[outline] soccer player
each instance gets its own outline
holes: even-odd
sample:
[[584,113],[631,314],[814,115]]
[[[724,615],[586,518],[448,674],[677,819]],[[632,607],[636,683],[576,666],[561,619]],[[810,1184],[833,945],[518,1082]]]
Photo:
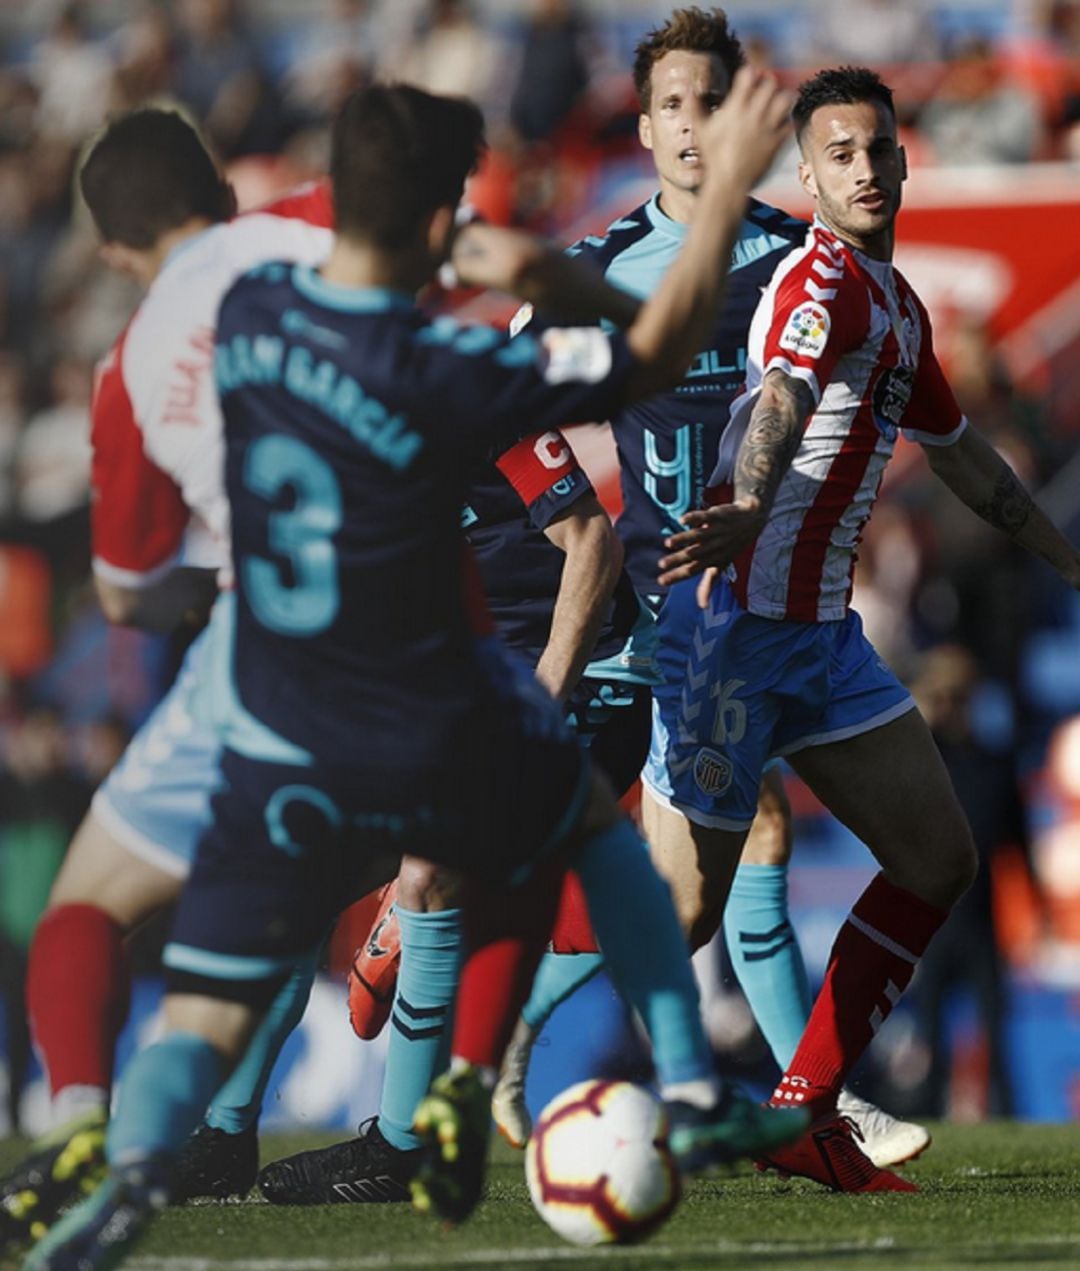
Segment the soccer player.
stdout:
[[[538,680],[566,710],[568,720],[619,796],[636,782],[648,750],[655,637],[652,621],[644,621],[630,578],[621,570],[622,547],[570,446],[557,431],[520,440],[493,463],[486,459],[473,476],[462,518],[497,634],[533,666]],[[409,856],[403,861],[393,894],[385,897],[350,977],[350,1018],[359,1037],[375,1036],[389,1017],[391,1029],[380,1109],[354,1139],[273,1162],[261,1171],[257,1184],[268,1201],[287,1204],[378,1203],[409,1200],[409,1183],[421,1161],[420,1140],[412,1126],[414,1111],[438,1070],[461,959],[461,926],[455,877],[431,863]],[[388,982],[379,970],[393,958],[400,948],[401,976],[381,1003],[374,994]],[[583,951],[578,959],[597,965],[600,955]]]
[[[138,1054],[124,1077],[108,1139],[109,1180],[47,1235],[30,1259],[30,1267],[113,1265],[168,1196],[168,1166],[291,969],[320,939],[330,918],[404,847],[477,877],[495,876],[466,911],[471,937],[459,994],[451,1070],[417,1112],[433,1153],[419,1196],[459,1218],[479,1197],[486,1153],[490,1082],[550,923],[568,852],[580,873],[607,959],[647,1021],[673,1123],[672,1148],[688,1167],[792,1136],[791,1113],[768,1116],[718,1085],[680,932],[664,888],[603,781],[589,773],[554,704],[477,626],[458,527],[471,455],[521,429],[609,411],[622,400],[660,388],[683,371],[715,311],[744,197],[782,141],[788,102],[769,79],[744,73],[700,141],[711,162],[702,197],[707,210],[666,279],[623,337],[608,338],[595,328],[550,330],[538,341],[425,321],[413,301],[448,253],[457,202],[483,142],[476,107],[403,87],[374,87],[349,99],[335,126],[332,166],[337,237],[321,271],[280,262],[257,268],[227,294],[218,318],[216,376],[225,414],[235,591],[215,605],[211,645],[220,677],[212,696],[225,728],[221,786],[167,945],[166,1039]],[[623,881],[616,898],[607,883],[615,870]],[[644,933],[653,957],[636,957]]]
[[[216,310],[225,291],[240,274],[269,257],[319,264],[330,250],[332,209],[326,185],[315,185],[225,225],[234,208],[232,193],[194,130],[174,111],[141,110],[115,120],[96,141],[80,173],[82,189],[103,240],[103,258],[145,284],[148,293],[99,371],[93,405],[93,558],[96,587],[107,616],[117,622],[167,629],[209,606],[228,558],[220,409],[212,378],[212,344]],[[31,947],[28,997],[35,1036],[53,1092],[53,1131],[0,1186],[0,1244],[21,1241],[80,1190],[84,1178],[101,1164],[116,1040],[126,1017],[128,984],[123,938],[146,918],[177,898],[209,815],[209,798],[218,782],[219,741],[194,706],[195,691],[206,670],[206,639],[200,635],[188,654],[178,679],[100,790],[65,860]],[[238,1070],[183,1158],[173,1195],[246,1194],[257,1172],[255,1123],[274,1055],[303,1012],[314,967],[312,959],[290,978]],[[559,286],[564,260],[504,234],[502,268],[514,268],[540,287]],[[78,1169],[57,1168],[58,1157],[77,1132]],[[561,288],[562,301],[579,302],[577,293]],[[470,235],[492,241],[479,226]]]
[[841,1084],[907,985],[929,941],[972,879],[976,861],[970,831],[930,733],[909,695],[870,646],[848,604],[856,548],[899,431],[922,445],[933,473],[979,516],[1052,565],[1072,587],[1080,587],[1080,553],[1052,526],[1002,458],[961,415],[935,357],[928,314],[909,284],[891,264],[906,167],[889,90],[870,69],[825,70],[801,86],[794,111],[802,185],[815,204],[816,220],[806,246],[779,266],[752,323],[746,391],[734,405],[715,477],[717,504],[684,514],[685,530],[670,537],[662,575],[673,587],[660,624],[665,685],[656,693],[663,728],[656,733],[644,780],[675,809],[739,843],[752,817],[756,784],[767,756],[782,753],[825,805],[865,842],[881,867],[840,930],[805,1032],[772,1098],[773,1104],[810,1108],[816,1124],[798,1145],[763,1155],[765,1163],[845,1191],[912,1190],[912,1185],[871,1165],[835,1106]]
[[[232,192],[193,128],[173,111],[143,110],[116,121],[96,142],[81,172],[81,186],[102,238],[105,262],[133,276],[147,288],[147,296],[99,369],[92,406],[93,482],[92,553],[96,589],[109,620],[162,630],[178,626],[194,611],[206,612],[217,590],[217,572],[227,564],[227,508],[221,482],[222,446],[220,414],[212,380],[212,326],[222,294],[239,275],[270,255],[318,264],[330,251],[329,200],[319,189],[225,225],[235,208]],[[194,641],[172,689],[145,723],[97,794],[71,845],[33,939],[29,957],[28,1003],[34,1036],[51,1088],[53,1132],[0,1186],[0,1245],[25,1236],[79,1190],[85,1172],[101,1161],[117,1037],[126,1019],[129,983],[123,940],[142,921],[177,898],[209,815],[209,797],[218,780],[218,740],[193,717],[193,693],[205,666],[205,639]],[[245,1157],[218,1163],[228,1189],[248,1190],[258,1165],[250,1149]],[[307,995],[291,982],[278,1003],[285,1031],[302,1010]],[[78,1130],[79,1169],[56,1171],[57,1156]]]
[[[781,211],[750,198],[740,227],[722,310],[682,382],[669,391],[627,406],[611,419],[619,458],[624,510],[616,526],[626,548],[627,569],[648,606],[659,612],[666,588],[656,581],[664,537],[680,527],[680,516],[701,504],[732,402],[745,382],[747,333],[762,290],[781,261],[805,239],[807,226]],[[754,825],[740,858],[732,854],[730,836],[712,836],[710,823],[691,823],[645,790],[642,805],[643,824],[657,865],[668,882],[691,945],[696,949],[712,938],[722,917],[733,967],[781,1071],[791,1059],[810,1011],[810,993],[802,956],[787,914],[787,870],[792,846],[790,815],[778,770],[766,771]],[[678,9],[636,46],[633,75],[640,104],[639,136],[653,157],[659,184],[658,194],[618,219],[602,237],[586,237],[569,250],[598,264],[609,281],[641,298],[653,292],[676,256],[698,212],[705,165],[698,144],[698,132],[724,99],[745,56],[722,10]],[[531,1045],[556,1004],[594,969],[582,958],[549,957],[526,1008],[494,1097],[494,1113],[506,1138],[523,1146],[531,1127],[523,1093]],[[921,1152],[930,1140],[925,1127],[895,1119],[845,1089],[841,1097],[844,1112],[857,1121],[869,1151],[881,1165],[900,1163]]]

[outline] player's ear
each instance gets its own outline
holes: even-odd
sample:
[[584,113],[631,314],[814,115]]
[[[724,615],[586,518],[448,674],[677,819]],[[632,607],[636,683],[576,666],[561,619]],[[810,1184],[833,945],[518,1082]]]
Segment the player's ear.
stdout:
[[640,113],[638,119],[638,132],[639,140],[643,148],[651,151],[653,148],[651,132],[651,121],[649,115],[645,113]]
[[812,198],[816,199],[817,195],[817,189],[816,182],[811,165],[804,160],[800,160],[798,167],[798,177],[803,190]]
[[142,253],[136,249],[118,242],[105,242],[99,248],[99,255],[102,261],[111,269],[133,278],[140,279],[141,275]]
[[901,181],[908,179],[908,168],[906,150],[904,146],[900,144],[898,151],[900,161]]
[[427,237],[429,253],[440,262],[448,257],[455,228],[456,206],[444,206],[435,209],[432,213],[428,225]]

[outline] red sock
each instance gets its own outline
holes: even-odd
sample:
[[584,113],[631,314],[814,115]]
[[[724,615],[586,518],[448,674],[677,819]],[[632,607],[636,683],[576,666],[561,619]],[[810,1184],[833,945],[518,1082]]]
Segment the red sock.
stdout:
[[556,918],[551,935],[551,950],[556,953],[565,954],[597,953],[598,947],[589,916],[587,903],[578,875],[571,870],[565,875]]
[[909,983],[921,955],[949,913],[892,884],[879,873],[859,898],[835,940],[825,978],[797,1050],[770,1101],[776,1105],[807,1105],[816,1116],[830,1112],[847,1075]]
[[497,1071],[530,989],[537,965],[551,933],[565,869],[564,864],[549,862],[538,868],[526,885],[499,891],[470,886],[462,905],[466,953],[456,1001],[452,1056]]
[[127,1016],[130,989],[129,975],[121,927],[102,910],[90,904],[67,904],[48,911],[37,925],[30,949],[27,982],[27,1006],[33,1034],[54,1096],[65,1087],[77,1085],[110,1089],[116,1040]]

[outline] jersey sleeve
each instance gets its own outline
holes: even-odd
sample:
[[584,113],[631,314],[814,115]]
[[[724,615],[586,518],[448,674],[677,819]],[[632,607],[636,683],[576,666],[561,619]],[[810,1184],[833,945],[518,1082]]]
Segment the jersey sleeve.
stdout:
[[938,361],[933,346],[931,322],[924,306],[919,301],[918,306],[923,333],[918,364],[910,402],[904,414],[902,432],[907,439],[925,446],[946,446],[955,443],[967,427],[967,420],[963,415]]
[[762,375],[775,368],[808,384],[817,405],[841,358],[866,342],[870,317],[869,297],[865,286],[846,268],[842,258],[831,255],[827,244],[821,243],[811,249],[788,270],[773,291],[767,292],[761,303],[764,308],[765,329],[762,362]]
[[566,509],[592,490],[591,482],[579,465],[570,445],[559,431],[553,430],[540,434],[533,434],[515,443],[497,459],[496,465],[524,503],[536,528],[543,531]]
[[253,210],[287,219],[294,219],[317,227],[333,229],[335,223],[331,189],[329,181],[324,179],[301,186],[278,199]]
[[182,549],[189,515],[177,484],[147,457],[123,374],[122,361],[124,336],[98,369],[92,406],[92,511],[91,530],[94,573],[106,581],[126,587],[143,587],[153,584],[174,565]]
[[452,440],[464,440],[480,450],[502,447],[528,433],[545,432],[568,423],[607,419],[622,405],[626,383],[635,362],[621,333],[609,334],[595,327],[547,329],[535,336],[527,331],[515,337],[488,327],[464,326],[445,320],[420,329],[413,388],[422,403],[439,403],[441,423],[453,433]]

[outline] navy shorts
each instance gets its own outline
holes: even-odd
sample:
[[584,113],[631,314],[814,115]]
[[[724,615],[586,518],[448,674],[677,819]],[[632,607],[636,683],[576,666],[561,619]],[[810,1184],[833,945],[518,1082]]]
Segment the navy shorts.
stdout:
[[585,676],[579,681],[567,704],[567,719],[589,752],[594,765],[610,779],[617,797],[622,797],[640,776],[648,752],[651,728],[651,686],[612,679]]
[[398,856],[407,852],[498,884],[524,881],[533,863],[545,858],[579,821],[588,790],[589,760],[555,704],[535,682],[527,667],[498,658],[490,688],[480,693],[436,765],[385,767],[374,752],[366,762],[342,767],[287,765],[255,760],[225,748],[221,760],[222,786],[212,802],[213,824],[201,841],[164,956],[170,991],[199,993],[265,1005],[298,959],[318,944],[339,912],[396,871]]

